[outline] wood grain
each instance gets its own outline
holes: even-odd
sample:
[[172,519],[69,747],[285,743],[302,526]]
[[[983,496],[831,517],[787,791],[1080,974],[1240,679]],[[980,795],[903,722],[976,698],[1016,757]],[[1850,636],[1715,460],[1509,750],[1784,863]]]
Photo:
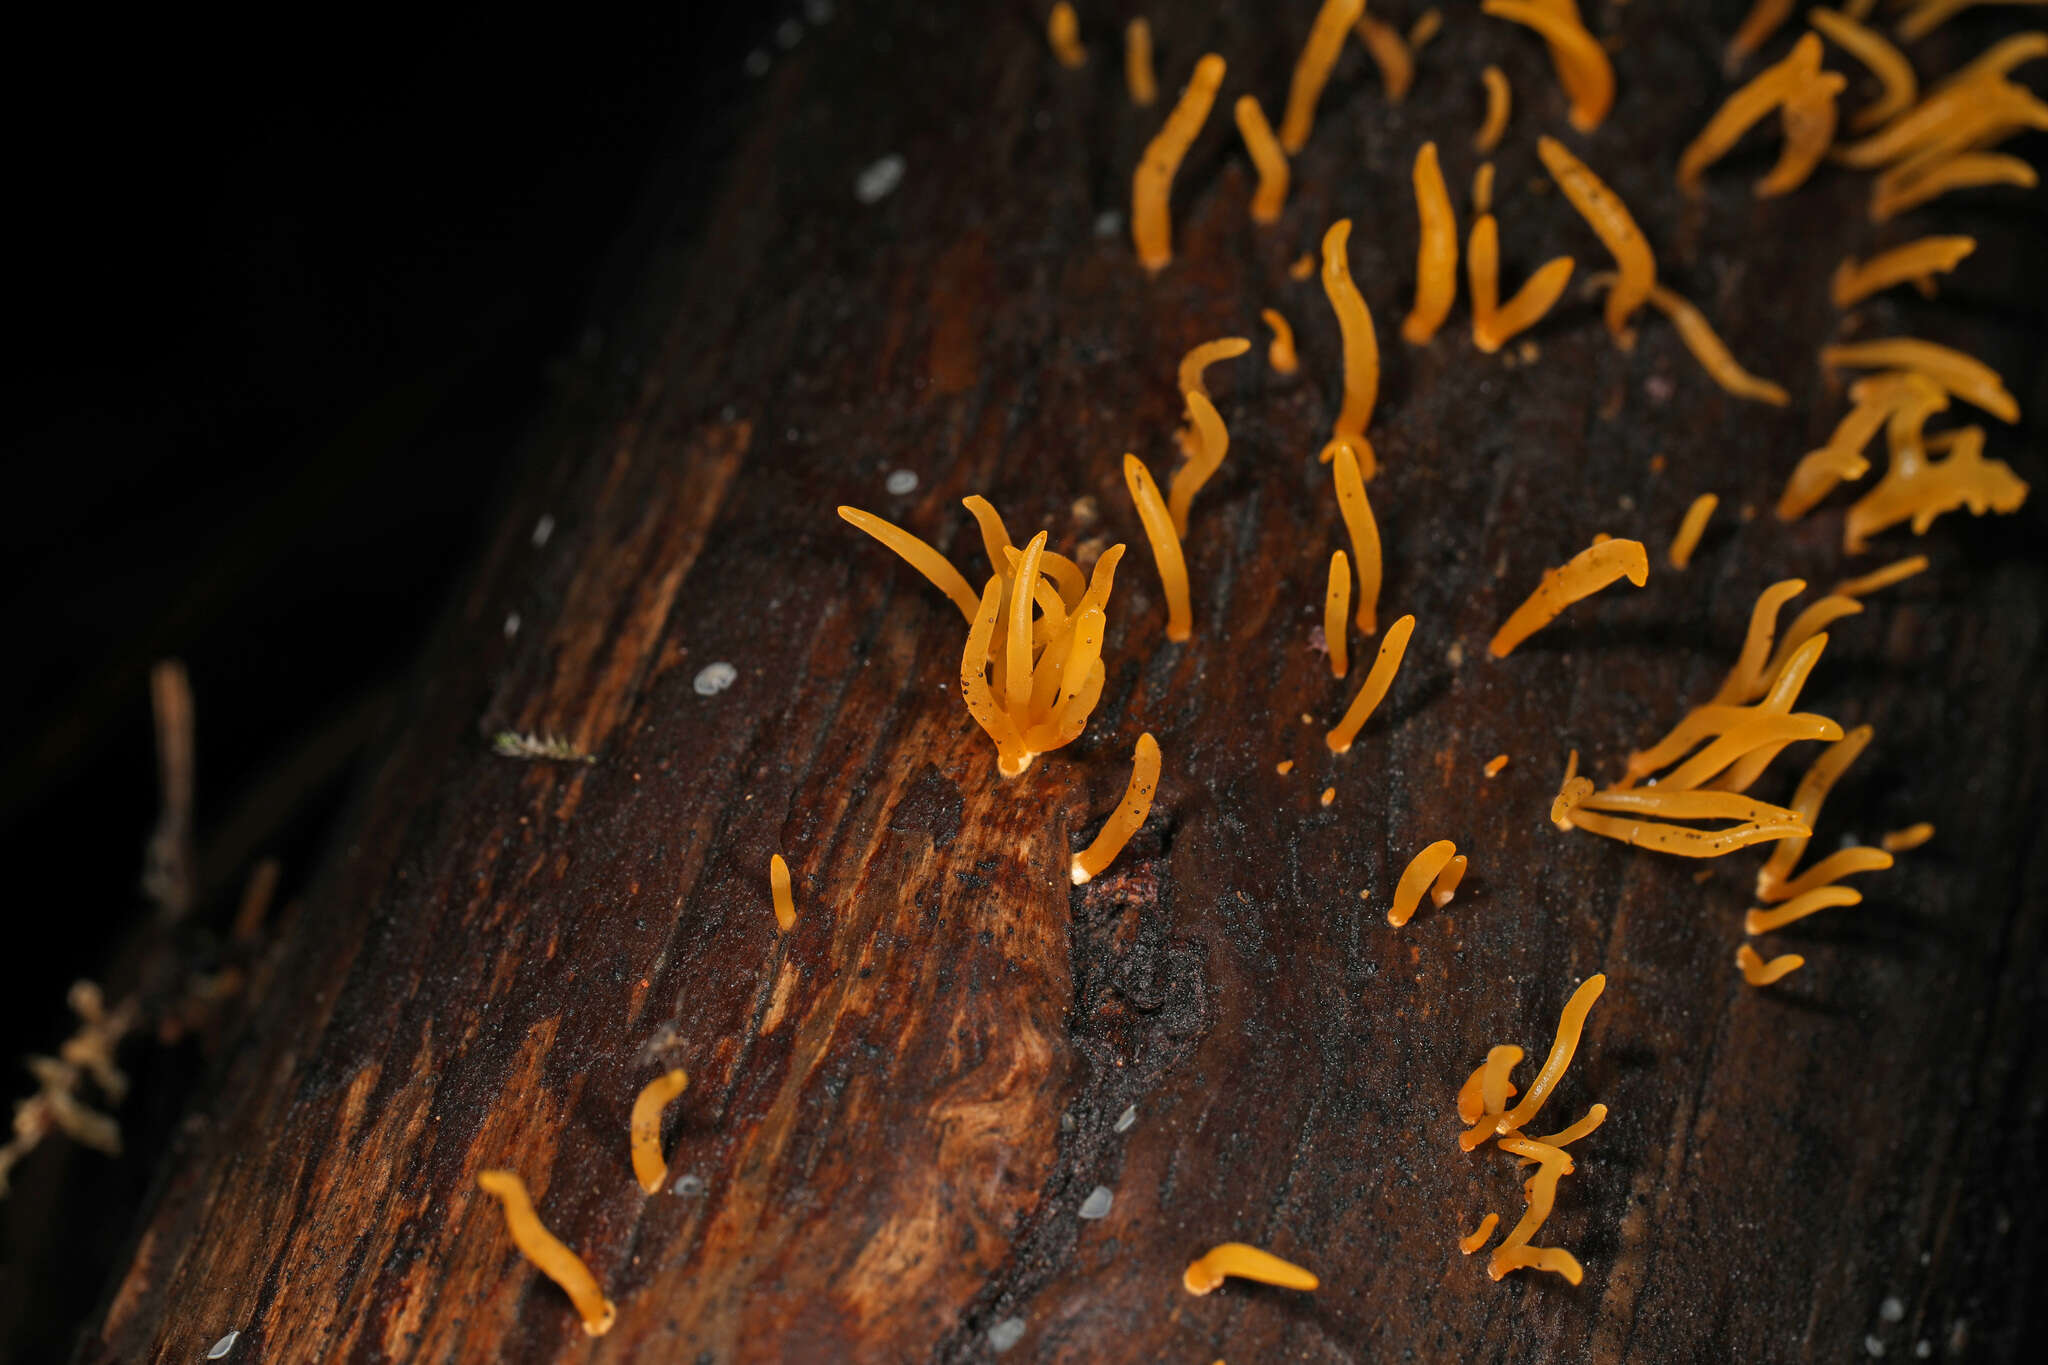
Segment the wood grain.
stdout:
[[[1813,355],[1845,325],[1825,299],[1834,261],[1870,247],[1863,178],[1831,171],[1787,200],[1755,203],[1743,151],[1689,205],[1671,184],[1675,155],[1721,97],[1718,56],[1741,6],[1595,8],[1622,82],[1614,117],[1574,145],[1635,209],[1671,285],[1702,305],[1743,363],[1793,390],[1783,412],[1720,394],[1660,324],[1624,354],[1576,291],[1514,360],[1475,353],[1463,310],[1426,350],[1397,341],[1415,270],[1409,165],[1434,136],[1463,215],[1484,64],[1500,63],[1517,93],[1496,196],[1509,282],[1559,251],[1603,269],[1598,245],[1541,178],[1534,137],[1565,122],[1540,41],[1460,10],[1425,52],[1410,100],[1391,110],[1355,48],[1341,62],[1278,225],[1249,224],[1250,167],[1216,117],[1179,176],[1173,265],[1148,279],[1119,227],[1130,168],[1160,114],[1131,110],[1112,59],[1123,15],[1084,17],[1098,59],[1071,73],[1049,60],[1037,12],[877,4],[812,33],[734,114],[750,128],[614,333],[611,381],[565,400],[525,473],[243,1041],[165,1173],[85,1358],[187,1361],[233,1328],[250,1360],[984,1360],[991,1326],[1024,1320],[1013,1358],[1039,1360],[1844,1359],[1880,1342],[1945,1358],[2018,1358],[2042,1267],[2041,804],[2041,517],[1945,521],[1844,561],[1838,505],[1788,528],[1768,514],[1784,476],[1842,409]],[[1831,801],[1815,846],[1931,818],[1936,841],[1864,883],[1869,900],[1780,935],[1809,965],[1771,991],[1746,989],[1731,964],[1757,854],[1696,866],[1551,828],[1544,816],[1569,747],[1599,776],[1714,688],[1760,587],[1794,573],[1821,587],[1911,546],[1936,566],[1839,625],[1806,702],[1878,737]],[[1111,607],[1104,700],[1084,739],[1006,782],[957,698],[958,612],[831,511],[846,501],[894,518],[985,574],[962,496],[975,491],[1070,554],[1131,544]],[[1371,494],[1387,552],[1381,616],[1420,622],[1394,693],[1343,757],[1321,742],[1353,691],[1309,644],[1341,526],[1320,449],[1339,401],[1337,331],[1318,287],[1286,269],[1341,214],[1386,353]],[[1594,970],[1610,982],[1549,1118],[1610,1105],[1542,1234],[1586,1263],[1582,1286],[1526,1274],[1496,1285],[1454,1245],[1485,1211],[1515,1212],[1513,1163],[1456,1149],[1455,1089],[1495,1042],[1541,1054],[1569,991]],[[1952,341],[1994,364],[2030,412],[2045,405],[2039,202],[2001,193],[1914,216],[1983,242],[1936,303],[1885,295],[1847,325]],[[1303,368],[1282,378],[1254,354],[1209,371],[1233,449],[1191,516],[1196,637],[1177,647],[1118,467],[1126,449],[1170,470],[1177,358],[1198,340],[1256,331],[1267,305],[1294,323]],[[1153,16],[1164,89],[1212,49],[1232,63],[1223,98],[1281,90],[1311,7],[1227,4]],[[1541,576],[1603,530],[1652,546],[1651,585],[1584,602],[1502,662],[1484,641]],[[564,1298],[517,1258],[475,1171],[510,1166],[620,1307],[615,1330],[588,1341]],[[1152,818],[1107,875],[1072,889],[1064,863],[1115,806],[1141,729],[1166,755]],[[1319,1272],[1320,1292],[1180,1290],[1184,1263],[1227,1239],[1254,1241]],[[664,1128],[683,1193],[642,1196],[626,1160],[636,1090],[676,1064],[693,1078]],[[1457,901],[1392,931],[1384,913],[1400,868],[1438,837],[1473,859]],[[524,764],[489,752],[497,729],[562,734],[597,761]],[[1724,508],[1687,573],[1661,564],[1683,508],[1709,490]],[[795,872],[799,925],[778,940],[766,883],[777,850]],[[895,195],[860,206],[853,176],[890,151],[909,167]],[[1915,52],[1936,71],[2006,28],[1969,24]],[[2039,481],[2029,428],[1994,430],[1991,451]],[[709,697],[691,679],[714,660],[739,678]],[[1076,1216],[1095,1185],[1115,1194],[1106,1219]]]

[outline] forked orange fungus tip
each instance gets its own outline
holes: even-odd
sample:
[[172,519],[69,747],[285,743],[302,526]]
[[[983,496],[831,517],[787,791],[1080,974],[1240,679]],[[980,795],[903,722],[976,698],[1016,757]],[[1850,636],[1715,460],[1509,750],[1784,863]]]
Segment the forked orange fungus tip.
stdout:
[[1768,986],[1775,983],[1804,965],[1804,958],[1796,954],[1785,954],[1766,961],[1759,956],[1749,944],[1739,945],[1736,955],[1736,963],[1748,985],[1758,987]]
[[509,1232],[521,1253],[566,1292],[580,1315],[585,1333],[593,1337],[604,1335],[616,1321],[616,1308],[603,1292],[585,1263],[542,1224],[521,1178],[510,1170],[485,1170],[478,1173],[478,1187],[500,1200]]
[[1188,1266],[1183,1277],[1183,1285],[1191,1295],[1205,1295],[1220,1287],[1227,1277],[1241,1278],[1291,1289],[1311,1291],[1318,1287],[1320,1280],[1311,1272],[1261,1249],[1240,1242],[1227,1242],[1214,1247]]

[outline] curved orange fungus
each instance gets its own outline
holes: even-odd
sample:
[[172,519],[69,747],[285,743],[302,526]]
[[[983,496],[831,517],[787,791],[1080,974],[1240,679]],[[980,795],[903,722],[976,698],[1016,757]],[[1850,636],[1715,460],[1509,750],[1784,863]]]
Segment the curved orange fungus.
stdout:
[[1339,724],[1326,734],[1326,744],[1332,753],[1347,753],[1361,728],[1390,688],[1405,652],[1415,621],[1413,615],[1404,615],[1390,627],[1382,643],[1372,669]]
[[1831,279],[1831,299],[1837,308],[1847,308],[1878,292],[1902,283],[1913,283],[1925,293],[1932,293],[1934,274],[1950,272],[1976,249],[1976,240],[1969,236],[1928,236],[1881,252],[1862,263],[1847,257],[1838,265]]
[[1258,175],[1258,184],[1251,201],[1250,213],[1255,223],[1277,222],[1285,202],[1290,178],[1289,163],[1268,122],[1262,108],[1254,96],[1247,94],[1239,97],[1234,106],[1234,118]]
[[647,1194],[658,1193],[666,1176],[668,1162],[659,1147],[662,1111],[686,1089],[689,1079],[682,1069],[674,1069],[648,1083],[639,1093],[632,1108],[629,1128],[631,1160],[637,1181]]
[[1502,658],[1571,605],[1625,577],[1638,588],[1648,581],[1648,556],[1640,541],[1611,539],[1589,547],[1558,568],[1547,570],[1537,588],[1499,628],[1488,647],[1495,658]]
[[568,1294],[582,1319],[583,1329],[592,1337],[603,1336],[617,1319],[615,1307],[602,1291],[586,1264],[542,1224],[520,1177],[510,1170],[483,1170],[477,1176],[479,1188],[500,1200],[509,1232],[521,1253]]
[[1617,282],[1607,293],[1605,320],[1611,335],[1626,347],[1634,339],[1626,325],[1635,312],[1649,298],[1656,281],[1655,259],[1644,236],[1618,197],[1588,167],[1552,137],[1539,138],[1539,157],[1566,197],[1604,243],[1616,264]]
[[1614,98],[1614,71],[1603,46],[1585,29],[1572,0],[1484,0],[1481,7],[1485,14],[1514,22],[1537,31],[1548,43],[1554,68],[1570,102],[1570,121],[1579,132],[1589,132],[1598,127],[1608,113]]
[[1488,65],[1482,72],[1482,82],[1486,95],[1486,111],[1480,128],[1474,138],[1474,150],[1484,155],[1490,155],[1498,146],[1505,132],[1512,106],[1511,87],[1505,75],[1498,66]]
[[1298,153],[1305,145],[1312,129],[1316,106],[1349,32],[1364,10],[1366,0],[1323,0],[1293,72],[1280,133],[1281,144],[1289,154]]
[[1427,344],[1448,315],[1456,294],[1458,254],[1456,224],[1448,190],[1441,172],[1435,143],[1429,140],[1418,150],[1411,177],[1417,201],[1420,225],[1416,294],[1413,309],[1402,325],[1403,338],[1413,345]]
[[1229,1242],[1215,1246],[1188,1266],[1183,1277],[1184,1288],[1192,1295],[1205,1295],[1220,1287],[1226,1277],[1242,1278],[1290,1289],[1309,1291],[1318,1288],[1318,1278],[1311,1272],[1261,1249],[1243,1243]]
[[1322,243],[1322,283],[1341,330],[1344,370],[1344,395],[1341,410],[1334,424],[1331,444],[1325,445],[1319,459],[1329,463],[1339,442],[1351,444],[1359,459],[1362,476],[1369,479],[1376,473],[1376,458],[1364,432],[1376,404],[1380,369],[1378,344],[1371,315],[1350,274],[1347,254],[1351,220],[1341,218],[1327,230]]
[[1805,959],[1797,954],[1785,954],[1766,961],[1759,956],[1751,946],[1745,943],[1737,948],[1736,963],[1748,985],[1759,987],[1771,985],[1803,966]]
[[1225,60],[1212,52],[1199,59],[1189,83],[1161,129],[1148,146],[1133,175],[1132,233],[1141,263],[1152,273],[1162,269],[1172,258],[1169,199],[1173,179],[1190,145],[1205,123],[1225,73]]
[[1144,732],[1137,741],[1132,770],[1122,802],[1088,847],[1070,859],[1070,877],[1073,884],[1082,885],[1101,873],[1145,821],[1154,797],[1161,768],[1161,753],[1151,732]]

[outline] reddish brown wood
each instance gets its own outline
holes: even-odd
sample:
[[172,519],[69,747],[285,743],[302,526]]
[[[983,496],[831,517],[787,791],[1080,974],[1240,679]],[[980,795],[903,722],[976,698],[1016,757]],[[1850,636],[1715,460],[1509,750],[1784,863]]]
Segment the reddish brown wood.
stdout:
[[[1599,269],[1598,245],[1539,176],[1533,139],[1565,122],[1539,41],[1461,10],[1424,54],[1414,95],[1390,110],[1358,51],[1344,58],[1280,225],[1248,224],[1249,170],[1219,114],[1180,174],[1174,265],[1147,279],[1121,233],[1099,231],[1157,117],[1127,107],[1110,16],[1089,17],[1090,67],[1068,74],[1047,58],[1036,13],[903,5],[846,15],[776,61],[702,226],[648,267],[641,309],[612,343],[620,383],[566,403],[424,672],[416,700],[199,1126],[175,1153],[86,1355],[188,1361],[233,1328],[239,1359],[974,1360],[999,1321],[1024,1319],[1015,1359],[1845,1359],[1873,1332],[1892,1353],[2016,1357],[2039,1268],[2042,691],[2040,517],[1943,521],[1926,543],[1937,566],[1841,625],[1807,701],[1878,737],[1831,803],[1816,847],[1930,817],[1937,840],[1865,884],[1870,901],[1790,934],[1809,966],[1774,991],[1746,990],[1731,966],[1755,854],[1697,868],[1547,824],[1567,748],[1599,775],[1713,689],[1764,583],[1847,574],[1836,507],[1788,529],[1767,512],[1791,463],[1833,425],[1841,395],[1812,359],[1837,326],[1826,271],[1870,243],[1862,178],[1831,171],[1786,201],[1754,203],[1740,157],[1690,206],[1672,188],[1675,154],[1722,95],[1718,56],[1737,14],[1588,9],[1615,44],[1622,94],[1608,126],[1574,143],[1635,209],[1673,286],[1700,302],[1743,361],[1796,394],[1782,413],[1721,395],[1661,325],[1623,354],[1576,294],[1514,364],[1474,353],[1463,318],[1420,352],[1396,339],[1414,275],[1408,164],[1433,135],[1463,211],[1485,62],[1506,67],[1518,101],[1497,190],[1509,286],[1559,250]],[[1112,606],[1109,687],[1086,737],[1006,783],[957,699],[959,614],[831,511],[848,501],[899,519],[981,574],[967,492],[1071,552],[1132,543]],[[1386,353],[1373,496],[1388,554],[1381,614],[1421,623],[1396,690],[1347,756],[1320,742],[1352,692],[1308,645],[1340,526],[1319,449],[1337,405],[1337,333],[1319,289],[1286,269],[1342,213]],[[1586,1262],[1583,1286],[1527,1275],[1496,1285],[1454,1243],[1488,1209],[1517,1214],[1511,1162],[1457,1151],[1453,1094],[1494,1042],[1542,1053],[1566,995],[1591,971],[1610,981],[1550,1118],[1610,1105],[1543,1235]],[[1211,371],[1233,452],[1193,511],[1196,638],[1174,647],[1118,467],[1126,449],[1169,469],[1176,360],[1194,341],[1255,328],[1264,305],[1294,321],[1304,366],[1282,379],[1251,357]],[[1998,367],[2031,412],[2047,402],[2034,317],[2008,304],[2041,297],[2039,204],[1999,195],[1916,217],[1984,240],[1937,305],[1887,296],[1859,314],[1868,334],[1910,330],[1966,346]],[[1309,8],[1225,5],[1154,17],[1164,89],[1211,49],[1275,109]],[[1651,586],[1604,593],[1497,663],[1484,641],[1540,575],[1603,530],[1652,545]],[[474,1175],[510,1166],[620,1307],[613,1333],[588,1342],[564,1298],[518,1259]],[[1143,728],[1167,755],[1153,817],[1108,876],[1075,891],[1063,866],[1115,803]],[[665,1135],[697,1193],[642,1196],[627,1165],[627,1115],[639,1086],[670,1064],[692,1074]],[[1185,1261],[1227,1238],[1261,1243],[1320,1272],[1321,1291],[1181,1292]],[[1391,931],[1383,912],[1406,859],[1441,836],[1473,858],[1457,902]],[[1686,574],[1660,561],[1683,508],[1703,490],[1727,507]],[[500,729],[567,736],[595,763],[520,763],[489,751]],[[907,159],[903,188],[874,207],[854,202],[856,171],[890,151]],[[800,926],[778,942],[766,886],[773,851],[795,870]],[[713,660],[739,669],[731,690],[701,697],[691,679]],[[2039,476],[2022,438],[1998,429],[1992,452]],[[1115,1191],[1107,1219],[1075,1216],[1096,1184]]]

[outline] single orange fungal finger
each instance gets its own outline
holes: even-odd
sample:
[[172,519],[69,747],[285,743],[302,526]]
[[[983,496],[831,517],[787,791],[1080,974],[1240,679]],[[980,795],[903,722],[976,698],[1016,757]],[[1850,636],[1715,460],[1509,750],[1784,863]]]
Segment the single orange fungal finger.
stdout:
[[1892,337],[1863,342],[1824,346],[1820,357],[1823,367],[1910,371],[1933,382],[1949,393],[2009,423],[2018,423],[2020,409],[1996,372],[1976,358],[1946,346],[1910,337]]
[[1486,763],[1483,769],[1484,775],[1489,779],[1497,776],[1508,764],[1510,760],[1509,755],[1505,753],[1499,753]]
[[1333,677],[1343,679],[1348,671],[1348,617],[1351,580],[1348,561],[1344,551],[1340,549],[1332,552],[1325,595],[1324,631]]
[[1705,493],[1695,498],[1686,511],[1668,552],[1668,561],[1674,569],[1683,570],[1689,566],[1690,560],[1718,503],[1717,494]]
[[1250,212],[1254,221],[1263,224],[1277,221],[1285,204],[1290,178],[1289,163],[1256,97],[1246,93],[1237,100],[1234,107],[1234,119],[1258,174],[1258,183],[1252,198]]
[[1595,173],[1554,138],[1545,135],[1538,140],[1539,157],[1568,200],[1603,242],[1616,264],[1617,282],[1607,293],[1605,320],[1611,335],[1625,347],[1633,342],[1626,323],[1647,299],[1656,283],[1655,259],[1644,236],[1623,203]]
[[630,1122],[630,1147],[632,1164],[637,1181],[647,1194],[658,1193],[666,1176],[668,1163],[661,1150],[660,1133],[663,1109],[685,1090],[689,1080],[682,1069],[674,1069],[648,1083],[639,1093],[632,1108]]
[[1139,259],[1148,271],[1156,273],[1172,260],[1170,197],[1172,181],[1186,153],[1206,121],[1226,70],[1224,59],[1213,53],[1201,57],[1189,82],[1158,134],[1152,139],[1133,174],[1132,232]]
[[1176,534],[1184,537],[1187,530],[1188,514],[1194,497],[1219,468],[1229,448],[1228,430],[1210,399],[1200,392],[1190,391],[1184,396],[1195,434],[1189,458],[1173,475],[1169,486],[1168,509]]
[[1538,1143],[1561,1149],[1597,1130],[1603,1123],[1609,1111],[1604,1104],[1594,1103],[1582,1118],[1557,1133],[1533,1139]]
[[1410,52],[1418,52],[1439,33],[1442,23],[1442,15],[1439,9],[1433,6],[1424,11],[1411,25],[1406,39]]
[[1650,303],[1672,321],[1684,344],[1720,388],[1734,395],[1781,407],[1788,405],[1790,396],[1782,386],[1750,373],[1739,364],[1696,306],[1667,288],[1655,285],[1648,295]]
[[1888,854],[1916,849],[1927,843],[1935,834],[1935,825],[1924,821],[1884,834],[1879,843]]
[[770,871],[772,904],[780,932],[787,933],[795,926],[796,918],[791,887],[790,873],[785,859],[779,853],[771,855]]
[[1305,146],[1313,126],[1315,108],[1343,46],[1345,38],[1365,8],[1366,0],[1323,0],[1294,69],[1280,131],[1280,142],[1289,154],[1297,153]]
[[1292,329],[1286,318],[1275,309],[1267,308],[1261,310],[1261,318],[1273,334],[1268,350],[1268,364],[1277,373],[1291,375],[1297,371],[1299,363]]
[[1751,946],[1745,943],[1737,948],[1736,963],[1748,985],[1758,987],[1771,985],[1803,966],[1806,959],[1796,954],[1786,954],[1764,961]]
[[2038,174],[2027,160],[2001,153],[1961,153],[1923,166],[1917,165],[1885,173],[1874,183],[1870,213],[1872,223],[1882,224],[1903,213],[1957,190],[2001,186],[2031,189],[2038,185]]
[[1826,909],[1848,906],[1860,903],[1863,898],[1860,892],[1850,887],[1832,885],[1819,887],[1791,899],[1773,909],[1752,908],[1746,912],[1744,922],[1745,933],[1752,936],[1771,932]]
[[1724,55],[1724,68],[1732,73],[1744,59],[1753,54],[1781,27],[1793,8],[1793,0],[1756,0],[1739,25]]
[[1879,98],[1857,113],[1849,126],[1857,131],[1877,126],[1913,105],[1918,95],[1917,79],[1909,60],[1882,35],[1840,12],[1817,6],[1806,13],[1809,23],[1853,56],[1877,77],[1883,90]]
[[1486,111],[1480,128],[1474,138],[1474,149],[1483,155],[1490,155],[1498,146],[1505,132],[1511,112],[1512,102],[1511,85],[1499,66],[1489,65],[1480,73],[1486,96]]
[[1320,457],[1324,463],[1333,458],[1336,442],[1348,442],[1357,453],[1363,477],[1370,479],[1376,471],[1376,459],[1365,432],[1376,404],[1380,373],[1379,350],[1371,314],[1350,273],[1347,253],[1351,220],[1341,218],[1327,230],[1322,243],[1322,283],[1340,328],[1344,368],[1344,398],[1333,428],[1332,443],[1325,447]]
[[1488,214],[1491,210],[1495,173],[1494,163],[1489,160],[1483,162],[1475,169],[1471,193],[1474,214]]
[[1237,1242],[1227,1242],[1214,1247],[1189,1265],[1184,1273],[1183,1285],[1191,1295],[1204,1295],[1218,1288],[1227,1277],[1236,1277],[1296,1290],[1311,1291],[1318,1287],[1319,1280],[1312,1272],[1256,1247]]
[[1462,1253],[1468,1256],[1483,1248],[1498,1224],[1499,1218],[1498,1213],[1488,1212],[1474,1231],[1460,1239],[1459,1246]]
[[840,506],[837,510],[842,519],[862,530],[893,551],[936,586],[960,609],[969,621],[974,617],[977,599],[966,579],[940,552],[918,537],[873,514],[848,506]]
[[1439,840],[1429,845],[1412,859],[1399,879],[1387,920],[1390,926],[1401,927],[1412,917],[1424,893],[1451,861],[1456,851],[1454,842],[1448,840]]
[[1574,4],[1555,4],[1548,0],[1483,0],[1482,12],[1536,30],[1547,42],[1556,72],[1569,100],[1569,118],[1575,130],[1588,133],[1599,126],[1611,108],[1614,96],[1614,74],[1607,52],[1581,22]]
[[585,1333],[593,1337],[604,1335],[616,1321],[616,1308],[603,1292],[586,1264],[542,1224],[521,1178],[510,1170],[485,1170],[478,1173],[478,1187],[500,1200],[509,1232],[521,1253],[568,1294],[580,1316]]
[[1143,108],[1155,104],[1157,96],[1157,86],[1154,71],[1151,30],[1147,19],[1138,16],[1127,23],[1125,35],[1125,69],[1127,90],[1134,105]]
[[1498,1280],[1514,1270],[1535,1269],[1558,1274],[1574,1286],[1582,1282],[1584,1268],[1568,1250],[1556,1247],[1542,1248],[1523,1245],[1503,1250],[1497,1250],[1490,1259],[1488,1270],[1490,1278]]
[[1810,891],[1839,883],[1843,877],[1890,868],[1895,863],[1892,854],[1881,849],[1864,846],[1853,846],[1838,850],[1817,862],[1794,878],[1779,885],[1769,894],[1759,893],[1758,898],[1768,903],[1791,900]]
[[1469,861],[1467,855],[1459,854],[1450,859],[1439,873],[1431,887],[1429,895],[1433,904],[1440,909],[1448,905],[1453,899],[1467,869]]
[[1161,770],[1161,753],[1151,732],[1145,732],[1137,739],[1132,770],[1122,802],[1088,847],[1070,859],[1070,875],[1073,885],[1083,885],[1106,869],[1148,816]]
[[1365,12],[1357,19],[1354,29],[1379,71],[1390,103],[1397,105],[1403,102],[1412,84],[1414,76],[1414,60],[1408,44],[1398,30]]
[[1377,633],[1377,608],[1383,575],[1382,546],[1376,520],[1364,484],[1361,466],[1348,442],[1338,442],[1333,460],[1333,473],[1341,516],[1351,542],[1359,583],[1356,619],[1358,626],[1365,635]]
[[1836,307],[1845,309],[1878,292],[1906,282],[1925,283],[1935,274],[1951,272],[1976,249],[1976,238],[1964,235],[1923,237],[1882,252],[1861,263],[1852,257],[1845,258],[1837,267],[1831,279],[1831,299]]
[[[1500,1116],[1491,1133],[1507,1133],[1525,1128],[1539,1111],[1570,1063],[1578,1045],[1587,1015],[1604,990],[1606,982],[1604,974],[1596,974],[1587,979],[1572,995],[1561,1014],[1555,1041],[1539,1073],[1517,1105]],[[1464,1150],[1471,1151],[1483,1137],[1468,1141],[1469,1133],[1459,1140]]]
[[1923,555],[1915,555],[1900,559],[1868,574],[1845,580],[1831,589],[1831,595],[1858,598],[1892,585],[1928,569],[1930,561]]
[[1059,63],[1067,69],[1077,69],[1086,64],[1087,54],[1079,39],[1077,16],[1072,4],[1067,0],[1059,0],[1052,8],[1048,21],[1048,38],[1050,47]]
[[1594,544],[1563,565],[1546,571],[1539,586],[1505,621],[1488,645],[1495,658],[1502,658],[1571,605],[1624,578],[1639,588],[1646,584],[1648,576],[1647,552],[1640,541],[1612,539]]
[[1180,540],[1174,530],[1172,519],[1147,468],[1134,454],[1126,453],[1124,463],[1126,483],[1136,506],[1159,572],[1168,607],[1167,639],[1177,642],[1188,640],[1192,631],[1189,582]]
[[1416,618],[1405,614],[1390,627],[1382,643],[1374,664],[1358,693],[1337,726],[1326,734],[1326,746],[1334,753],[1347,753],[1361,728],[1390,688],[1405,652]]
[[1454,213],[1440,166],[1435,142],[1425,142],[1417,153],[1411,177],[1417,200],[1420,226],[1416,294],[1413,308],[1403,324],[1402,335],[1412,345],[1425,345],[1442,325],[1455,299],[1458,267],[1458,243]]

